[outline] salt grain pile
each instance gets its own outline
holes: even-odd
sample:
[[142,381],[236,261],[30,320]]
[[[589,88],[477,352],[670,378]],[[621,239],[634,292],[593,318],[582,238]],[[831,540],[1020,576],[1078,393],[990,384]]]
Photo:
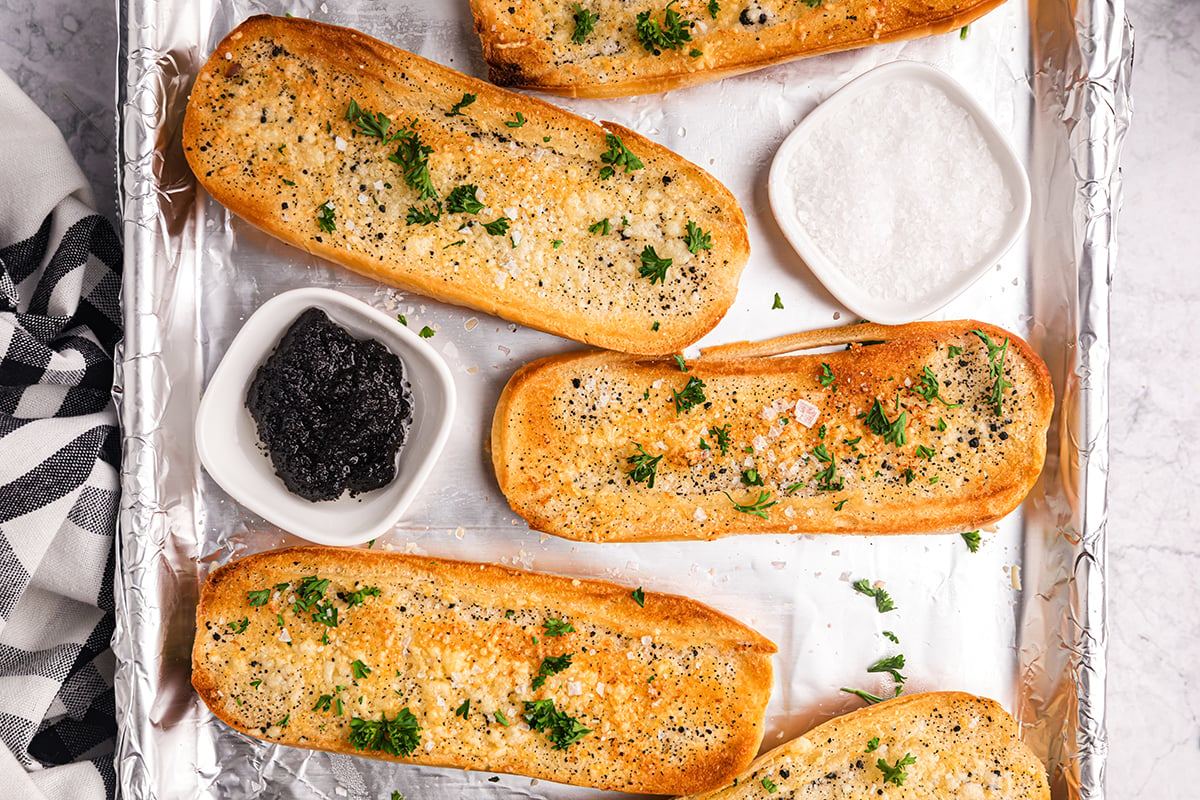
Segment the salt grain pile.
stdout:
[[978,265],[980,257],[998,242],[1004,221],[1013,209],[1013,197],[977,124],[963,109],[934,87],[904,81],[867,89],[812,131],[806,147],[796,153],[788,174],[793,188],[798,221],[825,256],[861,289],[874,297],[916,302],[934,294]]

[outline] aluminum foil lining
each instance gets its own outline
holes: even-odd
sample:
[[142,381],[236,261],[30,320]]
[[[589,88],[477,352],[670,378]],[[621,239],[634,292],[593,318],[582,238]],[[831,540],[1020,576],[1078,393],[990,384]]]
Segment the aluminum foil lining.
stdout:
[[[252,13],[289,13],[353,27],[475,76],[486,74],[465,0],[250,2],[246,0],[126,0],[121,9],[120,145],[124,227],[126,339],[116,389],[125,435],[116,632],[119,783],[126,798],[260,797],[381,798],[398,789],[408,798],[608,796],[527,778],[416,767],[270,745],[240,736],[212,718],[188,683],[199,584],[214,566],[245,554],[298,541],[236,505],[203,473],[192,442],[193,420],[204,385],[245,317],[270,296],[305,284],[334,287],[438,331],[432,342],[451,365],[461,401],[456,430],[430,483],[403,520],[377,547],[504,564],[583,577],[602,577],[699,598],[756,627],[780,646],[764,749],[860,704],[838,688],[888,689],[864,667],[897,649],[881,636],[884,627],[899,634],[908,665],[907,691],[954,689],[995,697],[1018,717],[1025,738],[1050,768],[1055,798],[1103,797],[1105,645],[1108,299],[1120,189],[1118,157],[1130,116],[1131,31],[1122,0],[1012,0],[959,34],[805,60],[686,90],[616,101],[545,99],[582,115],[621,122],[708,169],[735,193],[749,218],[752,253],[734,308],[703,344],[758,338],[852,321],[789,249],[770,213],[764,181],[775,148],[805,114],[848,80],[881,63],[906,58],[938,66],[965,84],[1023,155],[1033,188],[1034,210],[1027,234],[990,274],[937,315],[943,318],[979,317],[1025,335],[1051,367],[1058,400],[1045,473],[1021,510],[986,531],[981,551],[970,555],[960,537],[740,536],[713,543],[582,545],[531,532],[500,497],[483,448],[494,403],[511,372],[532,359],[578,345],[480,314],[384,288],[276,242],[226,212],[197,188],[182,157],[179,136],[191,78],[223,35]],[[848,585],[858,576],[884,581],[899,608],[883,618]],[[770,310],[777,291],[786,310]]]

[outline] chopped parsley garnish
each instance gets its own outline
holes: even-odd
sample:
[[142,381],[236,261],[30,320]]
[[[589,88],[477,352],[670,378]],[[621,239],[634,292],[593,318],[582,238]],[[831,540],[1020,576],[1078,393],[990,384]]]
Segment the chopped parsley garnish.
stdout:
[[606,235],[610,233],[611,227],[608,219],[604,218],[594,223],[588,227],[588,232],[591,234]]
[[730,442],[730,426],[727,424],[719,428],[715,427],[710,427],[708,431],[709,435],[715,437],[717,445],[722,455],[727,455]]
[[[828,453],[824,444],[822,443],[816,446],[813,451],[814,456],[819,460],[826,463],[832,462],[832,458]],[[825,428],[822,425],[822,430]]]
[[247,596],[250,606],[255,607],[260,607],[266,605],[270,598],[271,592],[271,588],[259,590],[248,591]]
[[414,205],[410,205],[407,210],[406,221],[407,225],[428,225],[436,222],[440,219],[442,211],[442,207],[440,202],[435,200],[432,204],[429,204],[418,207]]
[[956,408],[962,405],[961,403],[950,403],[940,396],[940,383],[934,372],[927,366],[925,366],[920,381],[920,385],[909,390],[921,397],[928,402],[936,401],[940,402],[949,409]]
[[493,715],[496,722],[501,725],[505,727],[509,727],[509,723],[507,718],[505,714],[500,710],[496,710]]
[[407,327],[407,320],[405,314],[398,314],[397,319],[401,324]]
[[493,236],[502,236],[507,233],[511,222],[507,217],[502,216],[491,222],[487,223],[483,226],[488,233]]
[[698,404],[705,402],[706,398],[703,390],[705,386],[704,382],[695,376],[690,376],[682,391],[672,390],[673,401],[677,417],[680,413],[689,411]]
[[231,634],[239,634],[244,632],[248,628],[249,622],[248,617],[244,616],[240,621],[236,622],[227,623],[228,632]]
[[839,491],[844,488],[844,478],[836,476],[836,463],[830,459],[827,467],[814,475],[814,479],[816,482],[815,488],[821,491]]
[[575,632],[573,625],[558,618],[549,618],[543,622],[543,627],[545,636],[554,638],[563,636],[564,634]]
[[774,295],[774,300],[771,309],[774,310],[781,309],[785,309],[781,299],[780,294],[776,292]]
[[600,169],[600,179],[606,179],[612,176],[618,167],[624,168],[625,174],[644,167],[643,162],[627,148],[619,137],[611,133],[606,133],[606,143],[609,149],[601,155],[601,161],[606,165]]
[[466,699],[455,711],[455,716],[467,719],[470,707],[470,699]]
[[896,420],[889,420],[877,397],[869,413],[857,415],[857,419],[863,419],[870,430],[877,435],[882,435],[885,442],[891,442],[899,446],[906,444],[906,432],[907,412],[902,410]]
[[262,681],[261,679],[258,679],[254,681],[251,681],[249,685],[254,688],[258,688],[261,685]]
[[645,598],[645,593],[641,586],[631,591],[631,597],[639,606],[644,608]]
[[806,484],[805,482],[797,482],[791,484],[784,488],[784,494],[788,495],[792,495],[801,488],[805,488]]
[[418,200],[436,199],[436,195],[428,169],[428,155],[433,152],[431,147],[422,143],[415,127],[415,118],[400,133],[393,137],[399,144],[397,151],[387,159],[401,166],[403,177],[408,186],[418,192]]
[[680,14],[671,8],[675,0],[667,4],[661,24],[653,18],[650,11],[640,12],[636,18],[635,29],[637,37],[644,49],[658,56],[663,50],[682,49],[684,43],[692,41],[690,29],[694,23],[684,20]]
[[336,230],[335,218],[336,218],[334,209],[327,202],[318,206],[316,210],[318,227],[322,232],[331,233]]
[[333,695],[328,695],[326,694],[319,697],[313,708],[314,711],[327,711],[331,710],[333,699]]
[[975,531],[963,532],[961,535],[971,553],[977,552],[981,543],[981,533],[976,529]]
[[1003,394],[1005,389],[1011,388],[1013,384],[1004,378],[1004,366],[1009,340],[1006,336],[1002,345],[996,345],[991,339],[989,335],[981,330],[971,330],[987,346],[989,364],[990,378],[993,382],[989,395],[988,403],[992,405],[997,416],[1001,416],[1003,412]]
[[769,777],[764,776],[761,781],[761,785],[766,789],[768,793],[775,793],[777,790],[777,784]]
[[759,486],[764,486],[763,481],[761,476],[754,467],[743,469],[741,476],[741,481],[746,487]]
[[720,6],[718,0],[709,0],[706,7],[712,19],[716,19],[717,15],[720,10]]
[[450,112],[445,112],[445,117],[463,116],[462,109],[472,104],[476,101],[476,94],[470,93],[464,93],[461,100],[454,104]]
[[935,453],[936,452],[932,449],[923,445],[917,445],[915,452],[916,457],[926,459],[932,459]]
[[915,474],[911,468],[906,468],[902,474],[905,479],[905,485],[911,484],[915,478]]
[[948,345],[948,358],[957,358],[962,354],[963,350],[961,347],[954,345]]
[[880,743],[880,737],[872,737],[868,742],[864,752],[866,753],[870,753],[874,751],[879,747]]
[[681,372],[685,373],[689,371],[685,360],[683,356],[679,354],[673,354],[673,358]]
[[969,25],[963,26],[960,30],[960,40],[965,40],[968,35]]
[[373,671],[361,661],[356,659],[351,664],[352,672],[355,679],[363,679]]
[[634,443],[639,452],[627,458],[627,463],[633,467],[625,473],[632,482],[645,482],[649,488],[653,488],[656,475],[656,470],[662,456],[650,456],[639,443]]
[[936,429],[940,432],[944,432],[947,428],[947,424],[943,418],[939,417],[936,424]]
[[531,686],[535,690],[541,688],[545,683],[548,677],[563,671],[570,667],[571,663],[572,654],[568,653],[560,656],[544,658],[542,664],[540,665],[538,675],[533,678]]
[[640,255],[641,265],[638,269],[640,277],[650,278],[651,284],[658,282],[665,282],[666,270],[674,263],[672,258],[660,258],[652,246],[646,245]]
[[418,334],[420,338],[432,338],[436,333],[431,327],[427,326],[423,326]]
[[511,121],[505,121],[505,126],[512,128],[516,128],[524,126],[527,121],[524,117],[522,112],[517,111],[515,120]]
[[583,8],[579,3],[573,4],[573,14],[575,27],[571,37],[572,41],[578,44],[582,44],[589,35],[593,32],[598,16]]
[[574,718],[562,711],[557,710],[552,698],[534,701],[524,701],[523,719],[533,730],[545,732],[554,750],[565,750],[572,744],[578,741],[591,731]]
[[281,727],[285,727],[288,725],[290,718],[290,711],[279,722],[275,723],[276,726]]
[[355,606],[362,605],[367,597],[381,595],[381,591],[378,587],[372,586],[366,586],[361,589],[357,589],[352,592],[339,592],[338,597],[350,606]]
[[883,698],[860,689],[853,689],[845,687],[841,687],[840,691],[852,694],[858,697],[871,705],[882,702]]
[[897,786],[903,786],[904,780],[908,777],[904,767],[910,766],[916,763],[916,757],[912,756],[911,753],[908,753],[893,766],[888,764],[888,762],[882,758],[877,760],[876,765],[884,775],[883,783],[892,783]]
[[384,144],[388,144],[399,138],[400,134],[390,134],[391,120],[381,112],[372,113],[359,107],[355,100],[351,99],[344,118],[352,124],[359,133],[379,139]]
[[737,503],[727,492],[723,492],[733,505],[734,509],[740,512],[757,516],[763,519],[768,519],[768,513],[766,509],[776,504],[779,501],[772,501],[768,502],[770,498],[770,492],[764,489],[760,491],[758,497],[753,503],[741,504]]
[[563,244],[563,240],[556,239],[551,242],[553,249],[557,249]]
[[686,226],[685,243],[688,250],[693,254],[697,254],[701,250],[712,250],[711,234],[703,230],[692,221],[688,220]]
[[889,594],[882,588],[873,588],[866,578],[854,581],[852,585],[853,589],[857,592],[874,598],[877,609],[880,613],[884,613],[894,610],[895,606]]
[[386,712],[381,714],[381,719],[377,721],[353,717],[350,722],[350,742],[356,750],[367,750],[382,751],[397,757],[407,757],[415,751],[420,741],[421,727],[412,712],[407,707],[400,710],[393,719],[388,719]]
[[899,644],[899,640],[896,634],[891,631],[886,630],[882,632],[883,636],[888,639],[894,643]]
[[844,499],[834,504],[834,511],[838,511],[842,510],[848,499]]
[[472,184],[465,184],[457,187],[450,192],[446,199],[446,209],[448,213],[464,213],[477,214],[485,207],[477,198],[477,186]]
[[660,328],[660,322],[656,321],[651,325],[651,330],[657,332]]
[[902,653],[881,659],[867,668],[867,672],[872,673],[889,673],[896,683],[902,686],[907,678],[898,671],[905,667],[905,659]]
[[829,387],[836,381],[836,377],[827,363],[822,362],[821,367],[821,374],[818,380],[819,384],[823,387]]

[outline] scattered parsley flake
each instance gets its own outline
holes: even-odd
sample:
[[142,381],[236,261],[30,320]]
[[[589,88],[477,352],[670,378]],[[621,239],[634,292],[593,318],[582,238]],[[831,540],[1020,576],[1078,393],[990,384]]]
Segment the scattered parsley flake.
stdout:
[[872,737],[868,742],[864,753],[870,753],[874,751],[879,747],[880,743],[880,737]]
[[642,587],[639,587],[631,591],[631,597],[639,606],[644,608],[645,598],[645,593]]
[[467,719],[468,717],[470,706],[470,699],[468,698],[456,709],[455,716]]
[[692,41],[690,29],[694,23],[687,21],[676,11],[671,8],[676,0],[671,0],[664,12],[664,17],[661,23],[654,19],[650,11],[641,12],[636,16],[635,31],[638,39],[645,50],[659,56],[662,51],[682,49],[684,43]]
[[558,618],[550,618],[543,622],[544,633],[548,637],[556,638],[575,631],[573,625]]
[[644,167],[643,162],[627,148],[619,137],[612,133],[606,132],[606,143],[609,149],[601,155],[601,160],[605,165],[600,172],[601,179],[606,179],[615,174],[616,169],[620,167],[624,169],[625,174]]
[[705,402],[706,398],[704,392],[705,382],[694,376],[690,376],[682,391],[672,390],[673,401],[677,417],[681,413],[689,411],[698,404]]
[[236,622],[227,623],[228,632],[231,634],[239,634],[244,632],[247,628],[249,624],[248,616],[244,616],[240,621]]
[[635,442],[634,446],[638,449],[638,453],[628,457],[626,462],[633,467],[626,472],[627,477],[634,482],[646,482],[648,488],[653,488],[658,464],[663,456],[650,456],[643,448],[641,444]]
[[269,601],[271,593],[271,589],[267,589],[248,591],[247,596],[250,606],[255,607],[259,607],[263,606]]
[[877,609],[880,613],[884,613],[894,610],[895,606],[889,594],[882,587],[874,589],[866,578],[853,581],[852,588],[857,592],[874,598]]
[[534,690],[541,688],[545,683],[548,677],[563,671],[571,666],[572,654],[568,653],[560,656],[544,658],[537,675],[533,678],[531,685]]
[[573,4],[573,14],[575,27],[571,37],[572,41],[578,44],[582,44],[589,35],[593,32],[598,16],[583,8],[579,3]]
[[1002,345],[997,345],[993,342],[988,334],[981,330],[971,330],[987,347],[988,354],[990,378],[993,382],[989,395],[988,403],[992,405],[997,416],[1003,416],[1003,394],[1006,388],[1011,388],[1013,384],[1004,378],[1004,367],[1009,341],[1007,336]]
[[896,634],[891,631],[885,630],[882,635],[894,643],[899,644],[899,640]]
[[870,705],[876,704],[882,702],[883,698],[860,689],[853,689],[845,687],[841,687],[840,691],[855,695]]
[[592,731],[582,725],[579,720],[555,708],[554,700],[548,699],[533,701],[524,701],[523,719],[533,730],[545,732],[555,750],[565,750],[572,744],[578,741]]
[[509,723],[505,714],[501,710],[496,710],[493,715],[496,722],[501,725],[505,727],[509,727]]
[[690,219],[686,223],[685,243],[688,250],[693,254],[698,254],[700,250],[712,250],[711,234],[703,230]]
[[356,101],[351,99],[343,119],[351,122],[358,132],[368,136],[380,139],[381,143],[386,145],[399,138],[401,134],[389,134],[392,120],[381,112],[372,113],[359,107]]
[[446,199],[446,213],[464,213],[477,214],[486,207],[477,198],[477,186],[473,184],[463,184],[452,190]]
[[763,486],[764,484],[761,476],[755,468],[751,467],[742,470],[741,477],[742,484],[748,487],[759,486]]
[[328,201],[318,206],[316,210],[318,227],[322,232],[331,233],[336,230],[336,225],[335,221],[336,215],[334,210]]
[[408,707],[400,710],[393,719],[388,719],[386,712],[381,714],[381,719],[377,721],[353,717],[350,722],[350,742],[356,750],[367,750],[382,751],[397,757],[407,757],[415,751],[420,741],[421,727]]
[[981,541],[981,535],[979,531],[975,530],[976,531],[964,532],[961,535],[971,553],[976,553],[980,547]]
[[436,333],[431,327],[427,326],[423,326],[419,333],[418,332],[419,337],[428,339],[433,337]]
[[828,387],[834,384],[836,380],[836,377],[827,363],[822,362],[821,367],[821,374],[818,380],[819,384],[823,387]]
[[406,218],[406,224],[411,225],[418,224],[423,226],[435,223],[440,219],[442,212],[442,206],[440,202],[436,200],[433,203],[420,206],[412,205],[408,206]]
[[752,503],[742,504],[737,503],[728,492],[722,491],[733,505],[734,509],[740,512],[757,516],[763,519],[768,519],[768,514],[767,509],[775,505],[779,501],[773,501],[767,502],[770,498],[770,492],[764,489],[759,492],[758,498]]
[[646,245],[640,255],[641,265],[638,270],[640,276],[650,279],[652,285],[657,282],[665,282],[666,270],[674,263],[672,258],[660,258],[652,246]]
[[454,104],[450,111],[445,113],[445,117],[463,116],[462,109],[474,103],[477,99],[477,95],[472,93],[464,93],[461,100]]
[[606,235],[610,233],[611,227],[608,219],[604,218],[594,223],[588,227],[588,233],[595,235]]
[[897,786],[902,786],[907,777],[907,773],[905,767],[910,766],[916,763],[916,758],[908,753],[893,766],[889,765],[885,759],[878,759],[876,765],[884,775],[883,783],[892,783]]
[[716,19],[717,16],[720,10],[720,6],[718,0],[709,0],[706,7],[712,19]]
[[502,216],[491,222],[487,223],[483,226],[488,233],[493,236],[502,236],[506,234],[512,221],[506,217]]
[[768,793],[775,793],[777,790],[777,784],[769,777],[764,776],[761,781],[761,784]]
[[681,372],[685,373],[689,371],[685,360],[683,356],[679,354],[674,354],[672,356]]
[[373,671],[360,660],[356,659],[351,664],[352,672],[355,679],[363,679]]
[[524,117],[522,112],[517,111],[515,120],[511,121],[505,121],[505,125],[510,128],[516,128],[523,127],[527,121]]
[[780,295],[776,292],[774,295],[774,299],[773,303],[771,307],[772,310],[784,309],[784,305],[782,302]]
[[727,424],[719,428],[715,427],[710,427],[708,431],[709,435],[715,437],[717,445],[722,455],[727,455],[730,442],[730,426]]
[[899,671],[905,667],[905,658],[902,653],[893,656],[882,658],[867,668],[867,673],[888,673],[898,685],[903,685],[906,679],[904,675]]
[[392,139],[399,142],[398,150],[387,159],[401,166],[403,178],[408,186],[418,192],[418,199],[422,201],[437,198],[428,169],[428,156],[432,151],[432,147],[423,144],[415,128],[416,120],[414,119]]

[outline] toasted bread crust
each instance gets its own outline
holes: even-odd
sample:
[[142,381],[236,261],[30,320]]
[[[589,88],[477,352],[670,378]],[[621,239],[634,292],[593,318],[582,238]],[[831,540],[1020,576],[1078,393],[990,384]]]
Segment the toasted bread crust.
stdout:
[[[867,336],[888,341],[827,354],[769,358],[703,356],[682,373],[673,360],[584,352],[544,358],[517,371],[502,393],[493,419],[492,456],[499,485],[513,508],[536,529],[573,539],[599,541],[710,539],[736,533],[854,533],[883,534],[962,531],[990,524],[1015,509],[1033,486],[1044,464],[1047,431],[1053,407],[1053,390],[1046,366],[1022,339],[999,328],[972,321],[861,327]],[[990,397],[994,384],[988,350],[975,330],[985,333],[997,347],[1006,341],[1002,414],[997,415]],[[704,383],[702,403],[677,413],[673,393],[684,393],[692,377]],[[796,422],[798,402],[816,405],[820,415],[811,429]],[[874,429],[868,416],[879,400],[883,423],[903,431],[903,438]],[[640,457],[657,457],[653,483],[633,473]],[[926,367],[938,382],[939,400],[922,396]],[[844,328],[810,334],[813,342],[829,341],[859,329]],[[714,428],[729,432],[724,449]],[[753,349],[739,344],[725,349],[735,352]]]
[[[658,0],[582,0],[470,0],[490,79],[499,84],[582,97],[607,97],[660,92],[723,78],[795,59],[877,44],[940,34],[964,27],[1001,4],[1005,0],[848,0],[825,2],[815,9],[800,0],[755,0],[751,4],[721,2],[715,18],[709,13],[707,0],[677,0],[670,6],[686,20],[696,23],[689,31],[691,39],[678,49],[646,51],[635,33],[637,15],[648,11],[654,21],[663,21],[665,3]],[[573,10],[575,5],[598,15],[593,32],[579,44],[571,40],[575,29]]]
[[[881,796],[901,800],[956,797],[977,800],[1047,800],[1050,796],[1045,767],[1020,739],[1016,722],[1000,705],[992,700],[958,692],[940,692],[903,696],[838,717],[761,756],[734,784],[689,800],[786,800],[790,798],[856,800],[873,800]],[[906,755],[916,760],[904,765],[902,782],[886,782],[879,760],[894,768]]]
[[[654,793],[707,790],[729,781],[753,760],[763,736],[763,716],[771,687],[773,643],[731,618],[686,598],[647,592],[640,607],[626,586],[514,570],[498,566],[354,549],[303,547],[259,553],[216,569],[201,592],[193,657],[193,686],[218,718],[243,733],[277,743],[419,764],[513,773],[597,788]],[[392,719],[407,707],[422,728],[416,750],[407,758],[352,747],[350,718]],[[523,702],[547,699],[592,730],[565,749],[555,749],[548,735],[522,724]],[[339,612],[331,628],[294,608],[301,580],[314,575],[330,581],[314,610],[327,601]],[[570,663],[535,689],[532,685],[545,658],[571,654]],[[550,618],[569,623],[574,630],[555,636],[544,627]],[[356,604],[338,596],[376,587]],[[248,593],[267,589],[256,606]],[[371,672],[354,672],[355,660]]]
[[[200,184],[230,210],[277,238],[383,282],[583,342],[634,353],[663,354],[681,349],[713,329],[731,305],[750,249],[744,215],[730,192],[704,171],[654,142],[616,124],[590,122],[538,100],[498,88],[351,30],[300,19],[259,16],[247,20],[222,41],[198,75],[188,105],[183,134],[184,152]],[[427,225],[408,209],[432,211],[436,203],[408,183],[401,163],[390,161],[400,144],[361,133],[347,116],[352,101],[369,114],[383,113],[391,121],[385,135],[411,128],[427,148],[428,175],[443,213]],[[645,166],[601,177],[610,134],[616,135]],[[483,210],[450,212],[447,199],[454,188],[474,185]],[[672,262],[661,283],[638,274],[646,247]],[[689,252],[685,234],[689,221],[711,235],[711,249]],[[512,221],[506,230],[484,228],[503,217]],[[588,231],[607,218],[609,233]],[[454,111],[467,94],[476,100]]]

